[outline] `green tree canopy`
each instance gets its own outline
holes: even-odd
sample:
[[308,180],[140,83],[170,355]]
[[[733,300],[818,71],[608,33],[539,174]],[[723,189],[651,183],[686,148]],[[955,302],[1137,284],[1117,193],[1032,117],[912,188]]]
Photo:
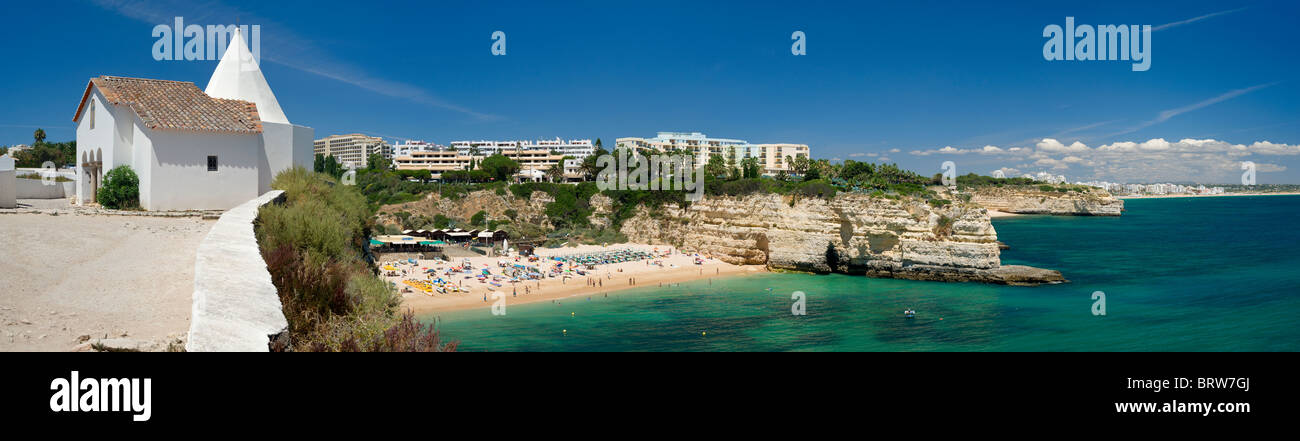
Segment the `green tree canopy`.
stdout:
[[470,224],[476,226],[485,224],[487,214],[486,211],[480,210],[473,215],[469,220]]
[[519,171],[520,167],[519,163],[501,154],[495,154],[486,158],[479,164],[479,168],[486,172],[495,179],[499,181],[508,181],[510,177]]
[[378,153],[367,156],[367,170],[387,170],[391,169],[391,160]]

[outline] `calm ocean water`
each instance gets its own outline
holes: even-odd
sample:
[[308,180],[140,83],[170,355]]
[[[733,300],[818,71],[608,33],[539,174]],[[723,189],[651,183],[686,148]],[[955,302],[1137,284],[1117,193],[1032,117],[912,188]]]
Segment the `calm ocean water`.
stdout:
[[[440,314],[440,328],[466,351],[1164,351],[1300,351],[1300,227],[1300,196],[1128,199],[1124,215],[1118,218],[1026,216],[993,221],[1001,240],[1013,247],[1003,253],[1003,262],[1059,269],[1072,283],[1037,287],[1011,287],[981,284],[902,281],[839,275],[769,274],[625,291],[608,297],[509,306],[507,316],[492,316],[487,308]],[[790,312],[794,290],[807,294],[807,316],[793,316]],[[1093,291],[1106,293],[1106,316],[1092,315]],[[903,319],[901,312],[910,306],[919,313],[915,319]]]

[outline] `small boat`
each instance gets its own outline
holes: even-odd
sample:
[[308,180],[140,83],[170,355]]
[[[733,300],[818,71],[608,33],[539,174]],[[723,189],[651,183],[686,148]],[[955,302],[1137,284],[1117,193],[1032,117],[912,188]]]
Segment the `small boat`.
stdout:
[[908,309],[904,311],[904,314],[905,318],[914,318],[916,313],[914,309]]

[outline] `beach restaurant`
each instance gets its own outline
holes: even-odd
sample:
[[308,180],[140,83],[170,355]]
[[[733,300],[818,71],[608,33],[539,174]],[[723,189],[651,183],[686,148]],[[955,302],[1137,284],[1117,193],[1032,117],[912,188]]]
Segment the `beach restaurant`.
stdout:
[[470,241],[473,237],[470,232],[457,228],[452,230],[448,230],[445,234],[448,242],[457,243],[461,243]]
[[504,230],[466,230],[455,228],[456,229],[418,230],[404,230],[400,236],[383,236],[397,238],[406,237],[415,238],[410,240],[398,240],[392,243],[399,246],[409,243],[413,240],[417,243],[421,241],[431,242],[458,243],[472,242],[485,245],[494,245],[510,237]]
[[476,240],[479,244],[488,245],[494,245],[509,239],[509,235],[503,230],[489,231],[491,230],[480,231],[476,236]]
[[374,250],[384,252],[423,252],[428,251],[437,252],[442,250],[442,246],[447,245],[446,242],[438,240],[426,240],[426,238],[407,235],[380,235],[369,239],[370,247]]

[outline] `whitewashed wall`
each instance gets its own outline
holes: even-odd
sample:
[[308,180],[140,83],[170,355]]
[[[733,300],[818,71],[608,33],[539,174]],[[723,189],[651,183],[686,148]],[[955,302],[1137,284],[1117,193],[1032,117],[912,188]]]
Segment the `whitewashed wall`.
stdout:
[[288,326],[278,294],[262,256],[255,235],[253,224],[261,206],[282,198],[283,192],[277,190],[259,196],[224,213],[200,244],[196,254],[191,325],[186,345],[187,352],[218,351],[222,352],[241,351],[264,352],[269,351],[270,336],[285,330]]
[[16,181],[15,162],[10,156],[0,156],[0,208],[16,208]]
[[76,137],[77,143],[76,163],[77,167],[77,203],[80,204],[91,201],[93,189],[85,171],[81,168],[83,153],[87,158],[97,151],[103,151],[104,171],[109,169],[108,164],[112,164],[112,159],[116,144],[121,141],[115,131],[121,129],[121,125],[125,123],[129,131],[130,118],[119,121],[118,114],[121,110],[114,106],[108,105],[96,87],[92,89],[90,101],[94,103],[95,129],[91,129],[89,124],[91,111],[89,102],[77,123]]
[[48,185],[41,179],[23,179],[15,179],[16,199],[61,199],[69,196],[68,189],[76,190],[72,182],[53,182]]
[[[182,210],[229,209],[258,196],[260,155],[259,134],[240,135],[166,131],[149,131],[145,140],[138,136],[135,140],[137,149],[150,149],[153,160],[147,177],[141,176],[141,203],[147,210]],[[218,156],[218,172],[207,171],[207,158],[210,154]],[[149,194],[146,201],[146,187]]]

